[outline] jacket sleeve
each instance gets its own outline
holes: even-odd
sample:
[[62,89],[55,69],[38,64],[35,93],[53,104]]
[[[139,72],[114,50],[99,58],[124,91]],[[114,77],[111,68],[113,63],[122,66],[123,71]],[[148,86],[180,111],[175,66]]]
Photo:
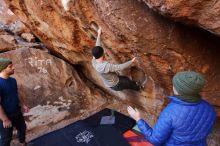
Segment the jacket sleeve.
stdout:
[[153,128],[152,128],[142,119],[137,122],[138,127],[144,135],[145,137],[148,141],[156,146],[158,146],[163,145],[170,136],[172,132],[172,120],[171,118],[165,110],[160,114],[160,115],[156,123]]
[[130,61],[120,64],[115,64],[107,63],[104,70],[105,73],[110,72],[115,72],[120,71],[124,69],[129,67],[132,63],[131,59]]

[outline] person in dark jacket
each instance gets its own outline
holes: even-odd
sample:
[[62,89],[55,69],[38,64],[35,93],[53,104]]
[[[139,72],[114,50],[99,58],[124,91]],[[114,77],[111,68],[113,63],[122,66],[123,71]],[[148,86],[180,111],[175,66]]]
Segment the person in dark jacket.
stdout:
[[21,110],[21,106],[24,111],[24,112],[28,112],[29,108],[24,104],[24,102],[23,98],[19,98],[17,88],[17,83],[15,78],[10,77],[14,72],[14,68],[11,60],[6,59],[4,58],[0,58],[0,146],[10,146],[10,143],[12,139],[13,132],[13,128],[14,126],[17,130],[17,136],[20,143],[19,146],[24,146],[26,145],[25,141],[26,125]]
[[213,108],[209,103],[202,99],[199,93],[204,86],[205,82],[204,77],[200,74],[192,71],[178,72],[172,79],[173,85],[174,96],[168,96],[170,102],[164,109],[161,113],[156,123],[152,129],[143,119],[142,120],[138,110],[128,106],[128,112],[137,122],[139,128],[149,142],[156,146],[164,145],[167,146],[206,146],[206,139],[212,128],[214,124],[216,118],[216,114]]

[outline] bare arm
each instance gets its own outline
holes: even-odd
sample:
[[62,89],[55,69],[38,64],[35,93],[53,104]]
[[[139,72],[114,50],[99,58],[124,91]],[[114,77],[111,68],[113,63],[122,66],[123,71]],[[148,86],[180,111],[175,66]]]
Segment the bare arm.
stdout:
[[4,111],[4,108],[3,110],[2,105],[0,105],[0,119],[3,121],[8,120],[8,118]]
[[6,128],[10,128],[12,125],[11,121],[9,119],[5,113],[3,107],[2,109],[2,105],[0,105],[0,119],[1,119],[3,123],[3,127]]
[[101,46],[101,39],[100,41],[101,37],[101,28],[99,28],[98,33],[98,35],[96,41],[96,46]]

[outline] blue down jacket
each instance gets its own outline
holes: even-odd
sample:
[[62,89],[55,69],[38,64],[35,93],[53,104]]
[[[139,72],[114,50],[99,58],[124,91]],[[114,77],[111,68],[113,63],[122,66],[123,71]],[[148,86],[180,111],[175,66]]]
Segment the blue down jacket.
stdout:
[[190,103],[182,101],[178,99],[173,96],[169,96],[171,101],[160,114],[159,118],[153,128],[152,128],[142,119],[137,122],[139,128],[149,142],[156,146],[162,146],[160,145],[167,146],[206,146],[206,139],[212,128],[216,117],[216,114],[213,108],[210,104],[203,100],[197,103]]

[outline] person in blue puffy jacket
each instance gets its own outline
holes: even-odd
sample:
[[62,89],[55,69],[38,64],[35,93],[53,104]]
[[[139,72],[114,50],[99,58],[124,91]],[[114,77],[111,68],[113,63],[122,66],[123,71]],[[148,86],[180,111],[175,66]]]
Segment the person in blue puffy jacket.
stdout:
[[213,108],[209,103],[202,99],[199,93],[202,89],[204,87],[205,81],[202,75],[198,73],[192,71],[178,72],[173,78],[173,86],[174,96],[168,96],[170,102],[164,109],[160,114],[158,119],[153,128],[152,128],[142,119],[138,110],[133,108],[129,106],[127,109],[130,116],[136,120],[138,127],[144,135],[147,140],[151,143],[156,146],[206,146],[206,139],[212,128],[214,124],[216,118],[216,114]]

